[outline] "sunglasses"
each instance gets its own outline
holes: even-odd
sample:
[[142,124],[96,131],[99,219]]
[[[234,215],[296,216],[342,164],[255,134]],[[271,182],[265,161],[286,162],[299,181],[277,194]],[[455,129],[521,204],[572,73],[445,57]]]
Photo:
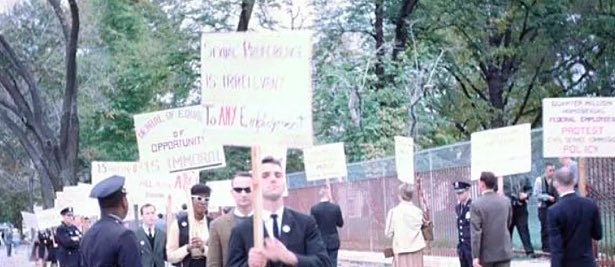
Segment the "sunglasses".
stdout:
[[210,198],[209,197],[205,197],[196,195],[194,195],[193,194],[192,199],[198,200],[196,201],[202,202],[204,203],[209,201]]
[[251,188],[249,187],[242,188],[240,187],[234,187],[233,190],[237,193],[241,193],[243,191],[247,194],[251,193]]

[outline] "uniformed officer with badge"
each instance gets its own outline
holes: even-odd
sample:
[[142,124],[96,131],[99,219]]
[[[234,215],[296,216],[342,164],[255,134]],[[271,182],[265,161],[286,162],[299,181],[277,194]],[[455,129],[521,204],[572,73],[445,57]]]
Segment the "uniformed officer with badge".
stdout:
[[81,267],[80,259],[79,246],[82,236],[81,232],[74,224],[73,207],[67,207],[60,211],[63,218],[62,224],[56,229],[55,239],[58,245],[57,257],[61,267]]
[[106,266],[129,267],[142,267],[141,257],[135,233],[127,228],[122,224],[122,220],[126,217],[129,207],[124,187],[125,177],[115,175],[101,181],[93,187],[89,197],[97,198],[101,211],[101,218],[86,232],[81,244],[82,248],[81,252],[85,267],[102,267]]
[[459,232],[457,251],[459,258],[461,267],[472,267],[472,257],[470,235],[470,208],[471,202],[469,190],[471,186],[469,183],[462,181],[453,182],[454,189],[457,196],[458,203],[455,207],[456,216],[456,221]]

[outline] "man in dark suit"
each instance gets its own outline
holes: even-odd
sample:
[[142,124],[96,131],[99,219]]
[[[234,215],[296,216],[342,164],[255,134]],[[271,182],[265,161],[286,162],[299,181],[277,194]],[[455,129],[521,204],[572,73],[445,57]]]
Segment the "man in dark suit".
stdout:
[[135,233],[122,225],[122,220],[126,217],[129,207],[124,186],[125,178],[123,177],[114,175],[101,181],[93,187],[89,197],[97,198],[101,211],[101,219],[93,225],[84,236],[81,245],[81,252],[85,267],[101,267],[106,266],[129,267],[142,267],[141,259]]
[[82,236],[81,232],[74,224],[74,220],[75,220],[72,207],[67,207],[60,211],[63,218],[61,225],[56,230],[56,241],[59,248],[57,253],[60,266],[73,267],[81,267],[79,247]]
[[319,194],[321,198],[320,202],[312,207],[310,213],[315,219],[328,252],[329,258],[333,267],[337,267],[337,256],[340,245],[340,241],[337,227],[342,227],[344,223],[340,206],[330,201],[329,190],[330,186],[320,189]]
[[512,221],[512,207],[509,199],[503,196],[498,195],[494,190],[497,183],[497,179],[492,172],[482,172],[480,177],[479,188],[482,195],[473,203],[470,209],[472,254],[474,267],[509,267],[513,255],[511,238],[508,229]]
[[331,266],[324,243],[321,237],[315,221],[312,217],[284,207],[282,195],[286,187],[286,180],[280,162],[270,157],[262,160],[259,171],[262,178],[263,208],[263,218],[265,229],[265,246],[263,250],[254,248],[253,231],[253,220],[246,221],[233,228],[229,241],[227,267],[272,267],[291,266],[314,267],[326,267]]
[[156,217],[156,208],[151,204],[145,204],[140,209],[140,211],[143,223],[141,227],[135,232],[140,249],[141,256],[141,260],[143,267],[164,267],[166,258],[166,232],[155,227]]
[[602,238],[602,229],[598,207],[593,201],[587,198],[578,196],[575,192],[575,183],[573,171],[568,167],[564,167],[556,171],[553,184],[559,193],[560,197],[556,204],[550,207],[547,212],[549,238],[551,253],[551,267],[564,267],[568,266],[581,267],[595,267],[596,264],[592,249],[592,239],[599,240]]

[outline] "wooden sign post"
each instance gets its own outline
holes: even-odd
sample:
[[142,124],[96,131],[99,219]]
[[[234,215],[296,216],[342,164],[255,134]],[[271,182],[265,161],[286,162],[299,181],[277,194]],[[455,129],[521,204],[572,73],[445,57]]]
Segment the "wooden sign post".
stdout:
[[259,169],[261,158],[260,156],[261,152],[259,146],[253,146],[251,149],[252,177],[253,179],[253,231],[254,247],[258,249],[264,249],[264,236],[262,218],[263,201],[262,194],[262,178],[260,174]]

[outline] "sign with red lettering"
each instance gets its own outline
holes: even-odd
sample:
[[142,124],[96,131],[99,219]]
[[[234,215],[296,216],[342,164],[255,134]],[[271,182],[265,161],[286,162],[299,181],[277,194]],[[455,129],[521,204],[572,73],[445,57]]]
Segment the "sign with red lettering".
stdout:
[[193,106],[189,107],[177,108],[157,112],[134,115],[135,129],[139,152],[139,156],[141,160],[159,159],[164,163],[161,167],[168,170],[172,173],[193,170],[203,170],[217,168],[225,166],[225,158],[222,145],[214,145],[203,136],[204,115],[204,111],[201,106]]
[[206,34],[202,35],[201,52],[201,64],[202,104],[205,111],[205,136],[212,142],[227,145],[243,146],[264,145],[280,145],[291,148],[301,148],[313,146],[311,91],[311,57],[312,51],[311,32],[300,31],[253,33],[226,33]]
[[542,100],[543,108],[543,157],[615,157],[615,97],[594,98],[547,98]]
[[471,138],[471,180],[479,180],[481,172],[486,171],[492,172],[497,176],[501,176],[524,173],[531,171],[531,162],[532,158],[531,149],[531,124],[520,124],[522,125],[511,126],[472,133]]

